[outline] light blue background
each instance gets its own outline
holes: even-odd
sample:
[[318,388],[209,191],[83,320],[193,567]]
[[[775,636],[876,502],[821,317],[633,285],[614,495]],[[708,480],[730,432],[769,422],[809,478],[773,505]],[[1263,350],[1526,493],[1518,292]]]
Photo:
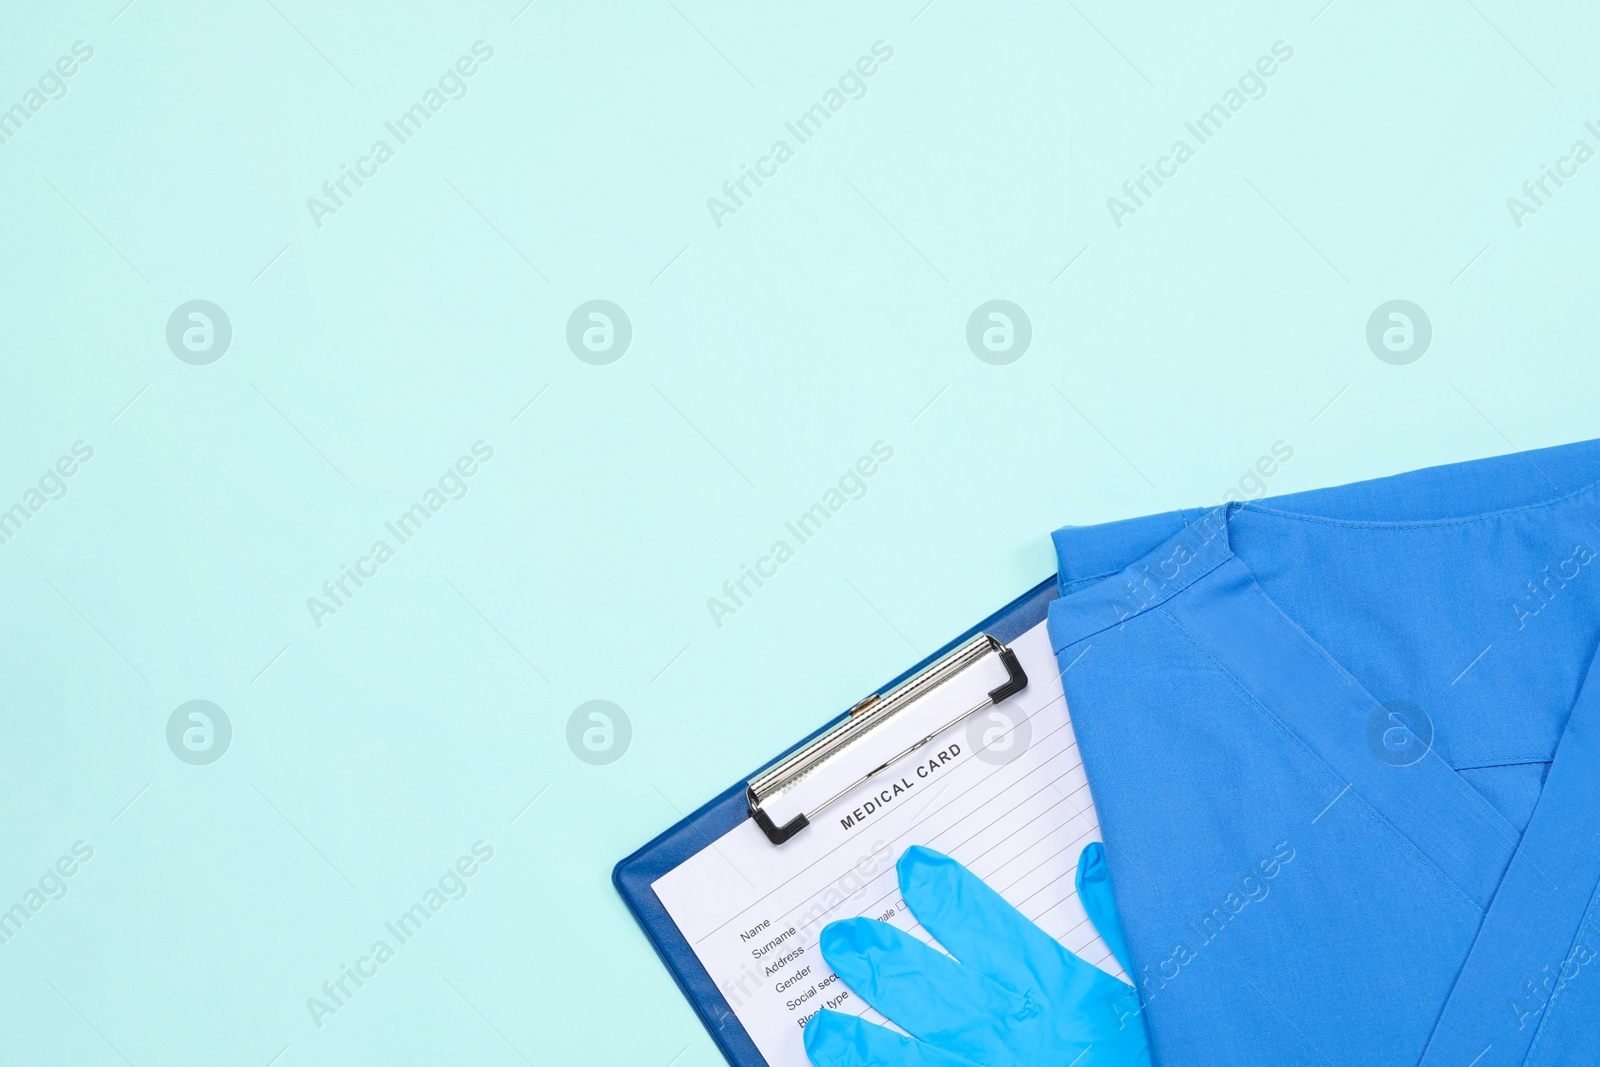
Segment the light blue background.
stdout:
[[[1187,5],[905,3],[765,6],[676,1],[410,4],[108,2],[9,7],[0,36],[0,109],[18,101],[79,40],[94,56],[0,148],[1,509],[81,439],[95,454],[0,550],[5,690],[0,758],[0,909],[81,839],[95,854],[0,950],[7,1060],[81,1064],[717,1064],[721,1058],[608,885],[612,863],[923,653],[1051,573],[1048,530],[1219,500],[1279,441],[1294,453],[1264,484],[1274,494],[1598,435],[1593,261],[1600,162],[1591,163],[1518,228],[1505,202],[1600,120],[1599,15],[1586,4],[1525,9],[1500,1]],[[347,605],[317,628],[305,604],[479,439],[495,456]],[[320,1029],[305,1004],[479,839],[495,858]],[[881,39],[894,58],[736,214],[716,226],[705,203]],[[1105,204],[1280,39],[1294,56],[1139,212],[1115,226]],[[894,458],[735,614],[713,625],[708,601],[880,439]],[[479,39],[494,57],[320,229],[305,205]],[[567,717],[589,699],[614,700],[632,720],[632,747],[608,767],[582,763],[566,745]],[[1435,338],[1420,362],[1392,367],[1366,347],[1367,316],[1395,297],[1425,309]],[[966,347],[968,314],[995,297],[1026,309],[1034,340],[1019,362],[993,367]],[[166,746],[167,717],[192,698],[224,707],[235,737],[218,763],[191,767]],[[566,347],[567,316],[596,297],[625,308],[635,335],[621,360],[594,367]],[[191,298],[221,305],[235,336],[219,362],[192,367],[166,346],[167,316]]]

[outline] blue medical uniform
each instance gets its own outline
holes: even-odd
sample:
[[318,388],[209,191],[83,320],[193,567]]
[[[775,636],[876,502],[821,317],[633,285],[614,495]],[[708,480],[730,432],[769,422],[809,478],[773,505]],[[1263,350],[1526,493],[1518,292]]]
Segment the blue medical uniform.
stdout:
[[1049,629],[1096,808],[1157,1065],[1274,1064],[1488,1067],[1600,1063],[1600,666],[1600,440],[1442,467],[1312,492],[1056,532],[1062,597],[1050,606]]

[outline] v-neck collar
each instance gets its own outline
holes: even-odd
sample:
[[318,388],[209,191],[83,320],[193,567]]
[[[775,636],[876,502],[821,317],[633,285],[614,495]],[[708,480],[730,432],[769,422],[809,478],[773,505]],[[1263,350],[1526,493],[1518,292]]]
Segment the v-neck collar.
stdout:
[[1540,1058],[1538,1040],[1554,1014],[1565,1009],[1570,999],[1562,996],[1583,967],[1594,966],[1594,947],[1600,940],[1600,792],[1600,658],[1592,659],[1527,829],[1494,898],[1422,1061],[1423,1067],[1444,1067],[1477,1059],[1479,1067],[1568,1062],[1559,1047],[1550,1048],[1551,1058]]
[[1150,611],[1160,611],[1240,686],[1263,713],[1307,749],[1355,794],[1350,799],[1366,805],[1395,830],[1480,911],[1486,910],[1520,838],[1518,830],[1434,752],[1404,767],[1385,761],[1367,745],[1369,722],[1386,713],[1383,704],[1271,600],[1230,545],[1229,522],[1237,503],[1211,510],[1158,548],[1117,575],[1052,604],[1050,623],[1058,657],[1071,645]]
[[1162,606],[1168,617],[1250,694],[1260,708],[1314,753],[1340,779],[1348,784],[1357,802],[1367,804],[1424,855],[1439,872],[1481,910],[1486,910],[1522,834],[1430,746],[1419,758],[1403,764],[1383,758],[1369,743],[1371,724],[1388,716],[1384,704],[1266,593],[1248,564],[1233,552],[1228,530],[1239,505],[1228,505],[1213,515],[1215,533],[1206,548],[1219,559],[1207,578],[1205,595],[1174,598]]

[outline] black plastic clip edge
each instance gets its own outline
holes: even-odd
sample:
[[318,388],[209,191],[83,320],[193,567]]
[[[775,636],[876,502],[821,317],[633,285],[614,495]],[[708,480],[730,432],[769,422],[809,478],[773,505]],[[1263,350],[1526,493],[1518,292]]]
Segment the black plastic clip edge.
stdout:
[[782,827],[777,826],[764,810],[757,808],[750,810],[751,816],[772,844],[781,845],[794,836],[808,825],[808,818],[803,814],[798,815]]
[[999,652],[1000,658],[1008,673],[1008,680],[1000,686],[990,691],[988,695],[991,702],[997,704],[1021,691],[1028,683],[1027,676],[1021,667],[1016,655],[1010,648],[1002,648]]

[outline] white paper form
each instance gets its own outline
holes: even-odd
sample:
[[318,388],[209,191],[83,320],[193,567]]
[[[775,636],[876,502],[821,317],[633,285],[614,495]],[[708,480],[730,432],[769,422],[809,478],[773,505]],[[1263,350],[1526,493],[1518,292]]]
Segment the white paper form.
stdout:
[[893,865],[906,848],[920,844],[950,855],[975,872],[1036,924],[1079,955],[1117,977],[1125,975],[1086,917],[1073,886],[1077,856],[1100,832],[1068,717],[1056,662],[1043,623],[1010,643],[1030,681],[1017,697],[976,712],[816,816],[811,825],[782,846],[773,846],[750,819],[653,883],[653,889],[771,1067],[810,1067],[801,1041],[804,1024],[824,1007],[885,1022],[830,971],[817,949],[820,932],[829,921],[859,916],[882,919],[930,942],[901,900]]

